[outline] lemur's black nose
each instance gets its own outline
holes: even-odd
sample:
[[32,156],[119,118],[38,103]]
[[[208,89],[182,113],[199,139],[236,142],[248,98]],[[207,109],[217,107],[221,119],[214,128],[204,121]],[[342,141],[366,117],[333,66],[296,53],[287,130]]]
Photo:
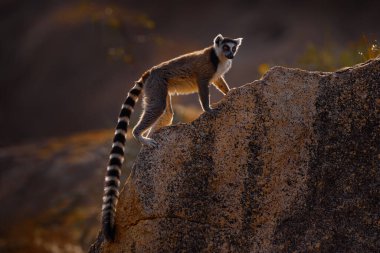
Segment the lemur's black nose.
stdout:
[[233,59],[234,57],[235,56],[231,53],[229,54],[228,54],[225,56],[229,59]]

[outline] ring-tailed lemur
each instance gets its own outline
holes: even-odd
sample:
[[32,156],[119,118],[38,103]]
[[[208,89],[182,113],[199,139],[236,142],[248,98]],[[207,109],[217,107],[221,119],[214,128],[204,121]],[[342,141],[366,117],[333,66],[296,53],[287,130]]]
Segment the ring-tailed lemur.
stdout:
[[[201,50],[184,55],[162,63],[145,72],[130,91],[122,107],[118,120],[109,159],[105,180],[104,193],[102,211],[102,230],[105,237],[108,241],[114,240],[114,220],[119,193],[121,168],[123,161],[127,130],[131,114],[142,90],[144,90],[144,110],[139,121],[133,130],[133,134],[141,143],[150,147],[157,147],[157,142],[148,137],[149,132],[153,132],[163,126],[172,124],[173,114],[171,103],[171,95],[176,94],[188,94],[198,92],[201,105],[205,112],[212,113],[209,103],[209,85],[214,84],[224,95],[230,90],[223,76],[231,67],[232,60],[236,54],[243,38],[232,39],[226,38],[219,34],[214,39],[213,45]],[[147,136],[143,136],[146,132]]]

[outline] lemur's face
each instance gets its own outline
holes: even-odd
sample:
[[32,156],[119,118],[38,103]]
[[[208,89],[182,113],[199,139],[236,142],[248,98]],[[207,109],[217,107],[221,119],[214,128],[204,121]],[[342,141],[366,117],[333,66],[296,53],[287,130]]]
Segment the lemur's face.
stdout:
[[240,45],[241,45],[242,39],[242,38],[233,39],[229,38],[225,38],[221,35],[220,34],[214,38],[214,47],[218,56],[221,60],[221,58],[233,59],[237,52]]

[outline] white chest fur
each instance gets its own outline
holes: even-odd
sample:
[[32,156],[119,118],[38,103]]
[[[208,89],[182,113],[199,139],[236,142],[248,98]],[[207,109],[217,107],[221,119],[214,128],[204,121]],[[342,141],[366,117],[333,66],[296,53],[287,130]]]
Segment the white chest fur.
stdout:
[[228,59],[228,60],[221,62],[219,62],[217,70],[212,79],[213,80],[215,80],[222,76],[231,68],[232,64],[232,60]]

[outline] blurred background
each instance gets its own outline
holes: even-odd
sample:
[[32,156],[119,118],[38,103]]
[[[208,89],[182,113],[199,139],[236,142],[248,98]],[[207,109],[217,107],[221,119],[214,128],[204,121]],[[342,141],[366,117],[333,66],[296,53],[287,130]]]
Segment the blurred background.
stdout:
[[[331,71],[365,61],[380,54],[378,41],[380,37],[379,16],[380,2],[367,0],[355,1],[340,0],[282,1],[269,0],[233,1],[170,1],[166,0],[156,1],[130,0],[126,1],[60,1],[54,0],[24,1],[1,0],[0,5],[0,174],[0,252],[85,252],[98,233],[104,171],[120,106],[133,83],[148,68],[170,58],[211,45],[213,38],[219,33],[229,37],[244,37],[243,43],[226,78],[231,87],[237,87],[260,78],[271,66],[280,65],[311,70]],[[175,122],[186,122],[194,120],[201,112],[196,94],[174,98]],[[123,179],[127,176],[141,145],[129,137]],[[212,103],[223,97],[213,88]],[[132,125],[136,122],[140,108],[132,117]]]

